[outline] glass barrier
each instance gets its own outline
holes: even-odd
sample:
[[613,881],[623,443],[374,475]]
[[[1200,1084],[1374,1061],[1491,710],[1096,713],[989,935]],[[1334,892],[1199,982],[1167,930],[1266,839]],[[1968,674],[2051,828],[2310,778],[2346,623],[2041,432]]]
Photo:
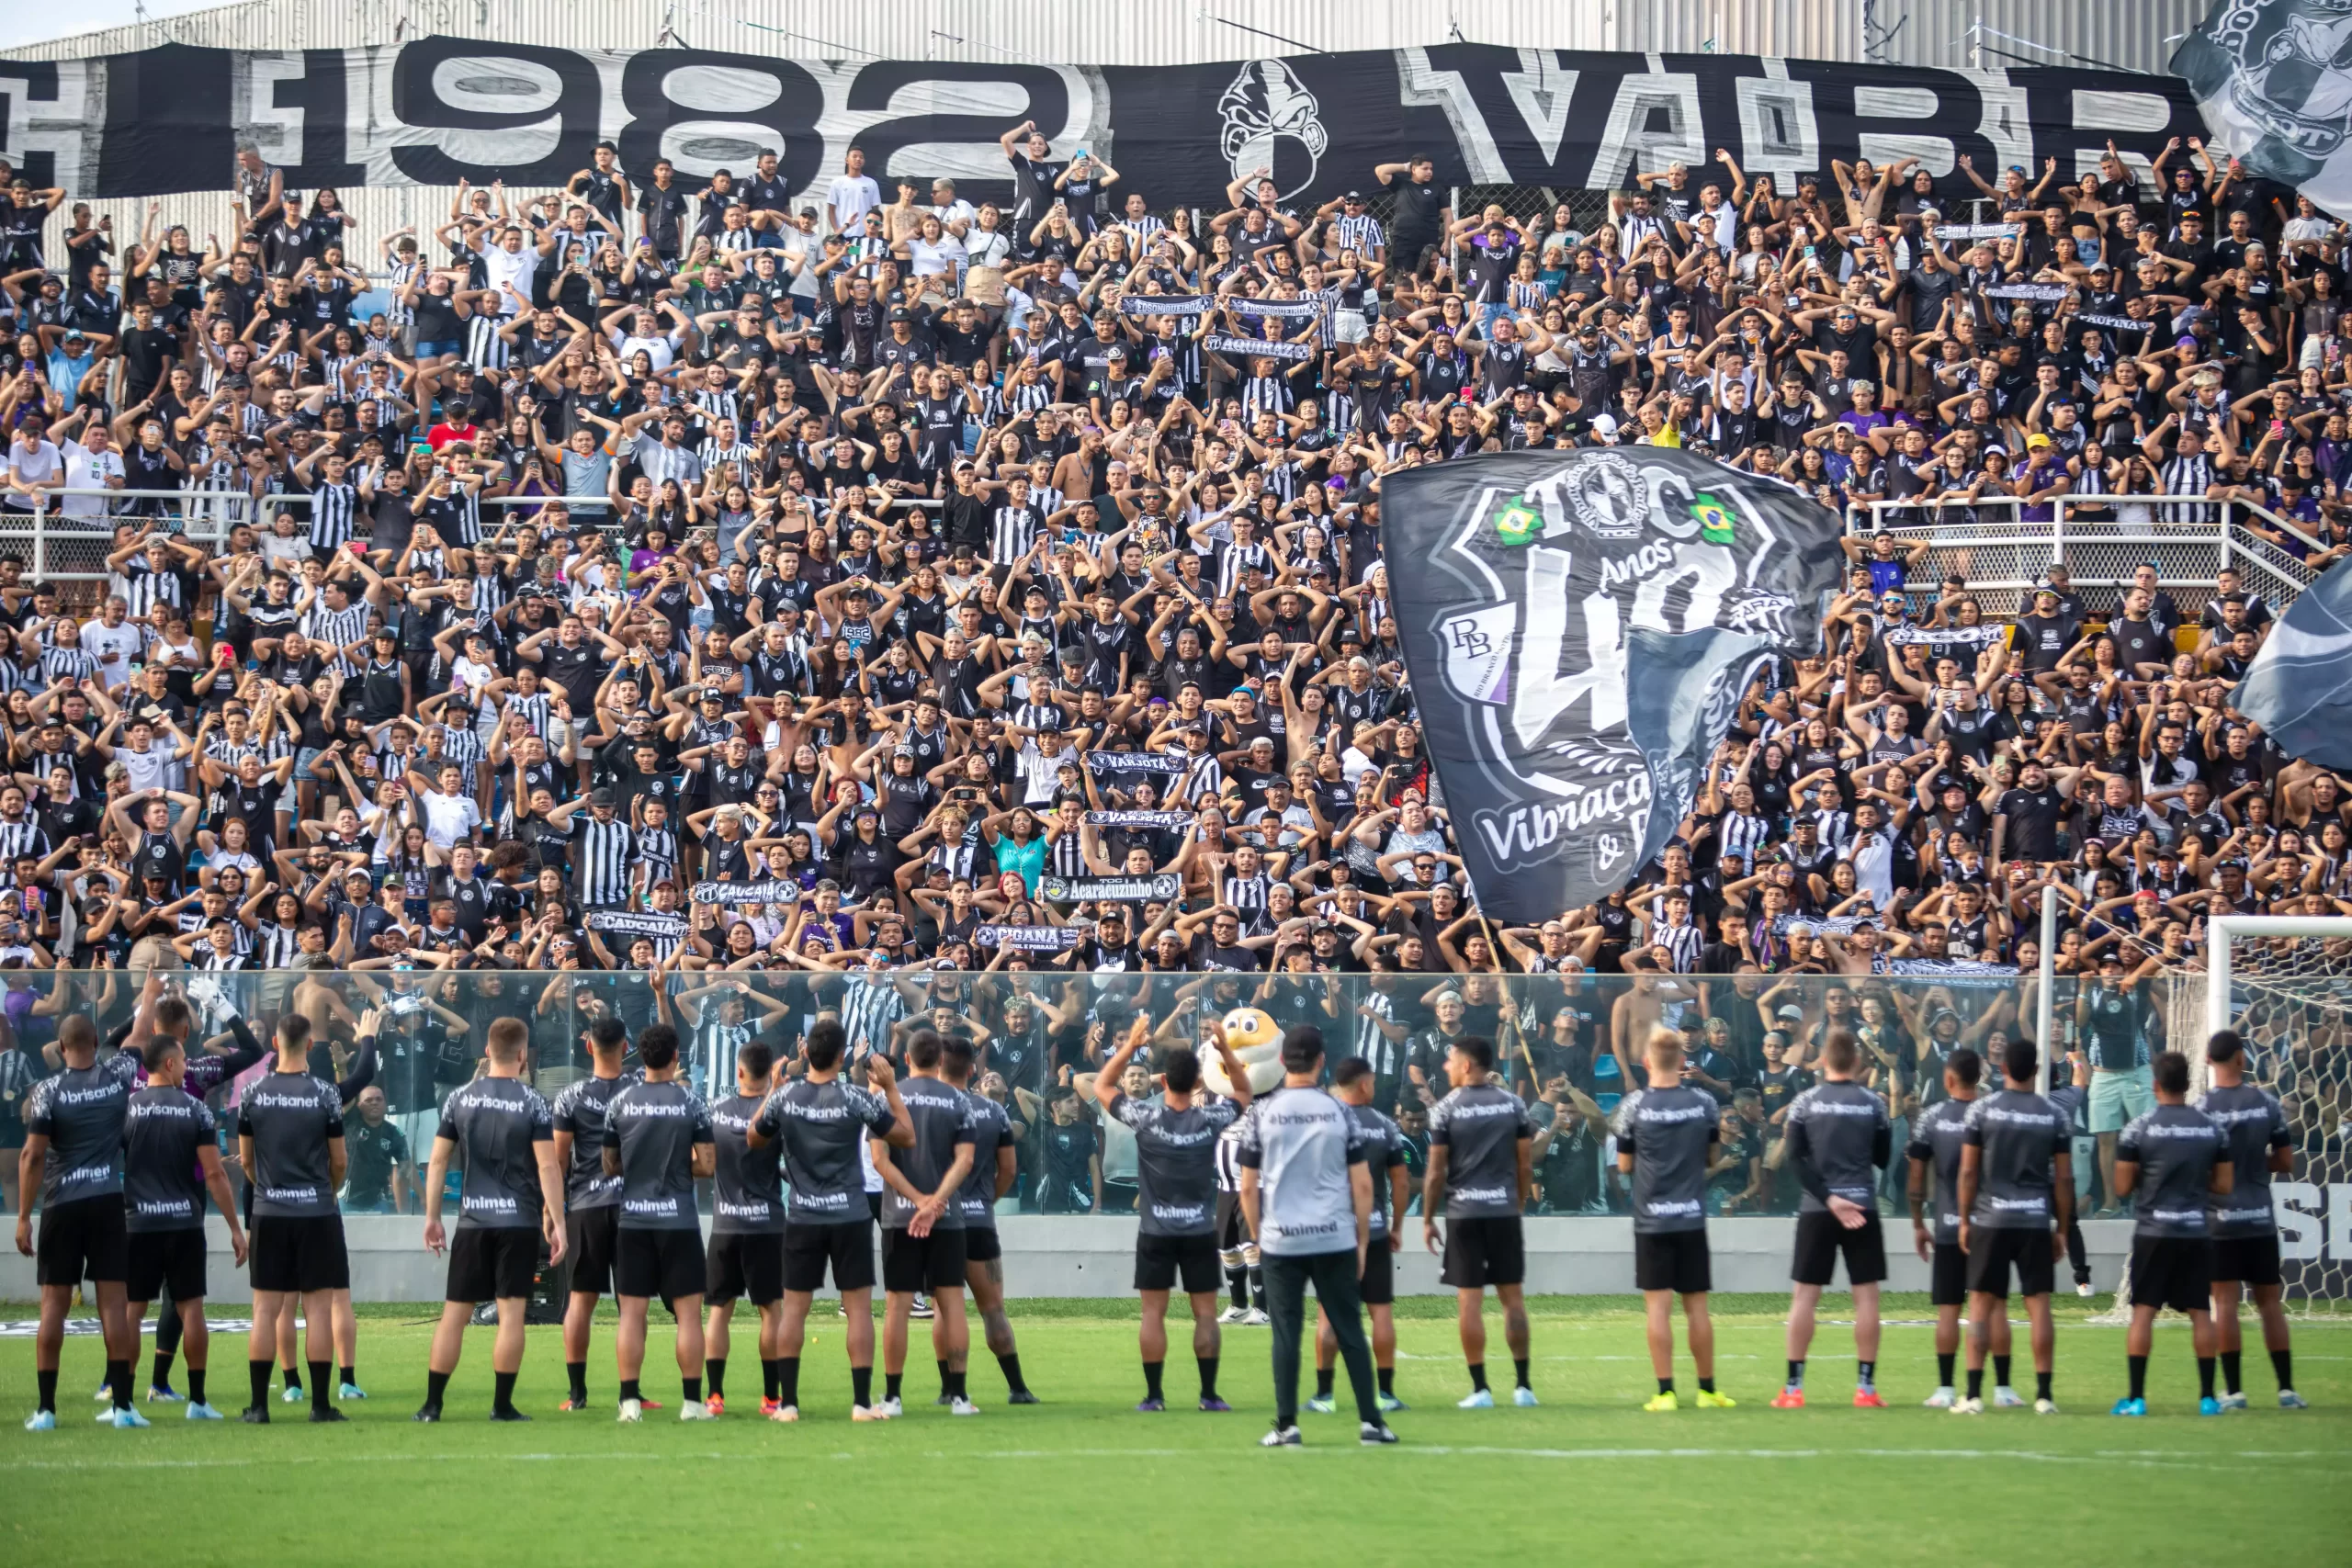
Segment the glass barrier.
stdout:
[[[1300,1023],[1321,1029],[1329,1065],[1361,1056],[1372,1068],[1374,1105],[1399,1122],[1416,1176],[1426,1156],[1428,1108],[1445,1094],[1449,1042],[1474,1035],[1490,1042],[1502,1082],[1528,1100],[1535,1134],[1535,1214],[1623,1214],[1627,1194],[1615,1170],[1607,1119],[1627,1090],[1644,1081],[1642,1043],[1659,1026],[1682,1032],[1690,1078],[1717,1097],[1732,1159],[1711,1188],[1714,1214],[1793,1213],[1797,1181],[1781,1158],[1782,1111],[1813,1081],[1827,1032],[1849,1028],[1864,1047],[1864,1081],[1886,1098],[1897,1148],[1881,1194],[1888,1213],[1903,1213],[1905,1132],[1920,1109],[1944,1096],[1943,1060],[1963,1044],[1996,1062],[2008,1039],[2032,1032],[2034,979],[1977,964],[1934,974],[1825,976],[1326,974],[865,971],[548,972],[313,971],[172,972],[162,982],[196,1010],[193,1061],[236,1051],[240,1019],[262,1040],[289,1010],[311,1021],[313,1072],[347,1080],[363,1027],[375,1031],[374,1077],[352,1107],[348,1211],[413,1212],[444,1097],[479,1072],[490,1024],[511,1016],[529,1026],[529,1080],[551,1100],[592,1068],[585,1036],[601,1019],[617,1016],[632,1038],[658,1021],[678,1030],[687,1077],[707,1099],[735,1094],[737,1053],[754,1039],[770,1046],[785,1074],[805,1071],[802,1043],[820,1018],[838,1018],[856,1056],[883,1050],[901,1066],[916,1029],[966,1035],[978,1050],[974,1089],[1003,1103],[1017,1134],[1017,1177],[1001,1213],[1132,1213],[1136,1197],[1133,1136],[1100,1114],[1092,1077],[1141,1014],[1151,1021],[1150,1043],[1125,1087],[1145,1095],[1171,1052],[1198,1048],[1205,1020],[1259,1009],[1270,1039]],[[55,1072],[57,1022],[73,1012],[94,1017],[104,1039],[133,1021],[143,977],[126,972],[1,970],[8,1021],[25,1070]],[[2144,1027],[2150,1051],[2165,1048],[2169,1009],[2151,1004]],[[216,1109],[231,1109],[254,1067],[211,1089]],[[2071,991],[2060,1010],[2062,1047],[2074,1012]]]

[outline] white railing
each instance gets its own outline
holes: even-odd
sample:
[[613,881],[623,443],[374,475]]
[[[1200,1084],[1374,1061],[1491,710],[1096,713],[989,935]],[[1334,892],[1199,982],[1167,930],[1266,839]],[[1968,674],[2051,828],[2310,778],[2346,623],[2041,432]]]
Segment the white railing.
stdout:
[[244,494],[175,490],[116,490],[95,487],[70,487],[55,493],[62,505],[96,501],[102,510],[78,516],[54,507],[37,513],[0,511],[0,554],[14,555],[21,561],[25,581],[102,581],[111,575],[106,558],[115,549],[114,530],[120,523],[143,521],[123,513],[135,502],[161,502],[162,521],[175,525],[179,536],[212,549],[225,544],[232,530],[254,517],[253,499]]
[[[1907,572],[1906,586],[1916,592],[1939,592],[1944,577],[1957,574],[1990,615],[2012,615],[2030,607],[2032,591],[2052,561],[2064,561],[2077,591],[2116,589],[2127,584],[2141,565],[2154,564],[2159,582],[2188,614],[2200,610],[2224,568],[2236,569],[2245,588],[2282,609],[2318,576],[2314,569],[2249,525],[2295,541],[2315,555],[2328,547],[2299,525],[2257,504],[2190,495],[2056,497],[2041,503],[2053,513],[2048,520],[2023,521],[2021,497],[1994,495],[1973,502],[1951,498],[1875,502],[1849,517],[1857,536],[1882,530],[1905,547],[1925,542],[1929,549]],[[2150,521],[2124,521],[2081,517],[2086,509],[2118,510],[2147,508]],[[2172,514],[2193,508],[2211,514],[2211,521],[2173,521]],[[2006,511],[2007,519],[1987,519],[1984,512]],[[1865,509],[1871,527],[1859,526]]]
[[[111,576],[106,558],[115,549],[114,532],[119,525],[151,520],[126,511],[133,502],[158,502],[161,517],[180,536],[215,552],[225,547],[232,529],[248,523],[267,533],[282,512],[293,513],[300,531],[308,532],[309,499],[300,495],[269,495],[256,499],[244,494],[171,490],[114,490],[93,487],[71,487],[53,493],[64,503],[94,501],[106,509],[81,516],[65,513],[56,503],[40,513],[0,511],[0,553],[19,559],[26,581],[102,582]],[[484,510],[541,507],[564,496],[483,498]],[[892,509],[911,507],[937,513],[944,502],[930,497],[895,497]],[[607,506],[599,524],[608,535],[618,536],[622,525]],[[371,525],[363,519],[359,536],[365,538]]]

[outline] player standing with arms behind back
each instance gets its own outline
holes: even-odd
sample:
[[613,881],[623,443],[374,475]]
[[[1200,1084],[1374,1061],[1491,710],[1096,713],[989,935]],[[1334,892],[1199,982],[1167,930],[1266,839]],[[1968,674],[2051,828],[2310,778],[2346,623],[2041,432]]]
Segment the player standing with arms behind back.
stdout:
[[1446,1216],[1442,1278],[1457,1290],[1458,1331],[1474,1388],[1458,1408],[1493,1408],[1485,1369],[1484,1293],[1491,1283],[1504,1309],[1506,1339],[1515,1368],[1514,1404],[1530,1408],[1538,1403],[1530,1384],[1530,1331],[1523,1298],[1524,1248],[1521,1215],[1532,1189],[1532,1122],[1518,1097],[1492,1083],[1493,1050],[1489,1041],[1467,1035],[1449,1048],[1444,1068],[1452,1089],[1430,1112],[1429,1157],[1423,1197],[1423,1240],[1432,1253],[1439,1251],[1438,1214]]
[[1715,1390],[1713,1334],[1709,1308],[1711,1262],[1705,1228],[1705,1192],[1720,1145],[1719,1110],[1712,1093],[1682,1085],[1685,1053],[1677,1031],[1654,1030],[1645,1051],[1650,1087],[1627,1095],[1616,1109],[1611,1128],[1618,1141],[1618,1169],[1631,1176],[1637,1288],[1644,1293],[1647,1339],[1658,1392],[1643,1405],[1645,1412],[1671,1412],[1680,1408],[1673,1374],[1672,1306],[1676,1295],[1681,1299],[1698,1383],[1697,1404],[1700,1408],[1732,1408],[1736,1402]]
[[608,1107],[603,1160],[605,1172],[622,1179],[613,1275],[621,1314],[616,1342],[620,1423],[642,1420],[640,1384],[650,1298],[660,1295],[676,1317],[676,1359],[683,1384],[682,1421],[713,1418],[701,1395],[704,1352],[702,1309],[707,1267],[695,1202],[695,1181],[713,1177],[716,1162],[713,1131],[707,1104],[679,1079],[677,1037],[672,1026],[655,1023],[643,1032],[637,1045],[645,1077],[616,1093]]
[[2228,1134],[2200,1111],[2187,1103],[2189,1072],[2186,1056],[2169,1050],[2157,1055],[2152,1068],[2156,1106],[2124,1126],[2117,1141],[2115,1159],[2116,1194],[2134,1199],[2135,1227],[2131,1262],[2132,1318],[2126,1334],[2130,1392],[2111,1408],[2116,1416],[2145,1416],[2145,1379],[2154,1317],[2166,1306],[2189,1315],[2199,1379],[2201,1414],[2219,1415],[2222,1407],[2215,1394],[2215,1337],[2211,1312],[2212,1252],[2208,1195],[2229,1196],[2233,1190],[2233,1165]]
[[[494,1300],[498,1316],[492,1352],[494,1391],[491,1420],[513,1423],[530,1419],[512,1403],[526,1342],[526,1316],[542,1235],[548,1243],[551,1268],[564,1257],[563,1174],[555,1153],[552,1113],[547,1101],[521,1080],[528,1027],[517,1018],[501,1017],[491,1024],[485,1043],[485,1074],[452,1091],[442,1107],[425,1190],[424,1246],[436,1255],[448,1250],[449,1266],[444,1310],[429,1351],[427,1396],[413,1419],[428,1424],[441,1421],[444,1393],[462,1353],[463,1337],[476,1303]],[[452,1155],[462,1155],[464,1173],[455,1245],[449,1246],[440,1216]]]
[[974,1307],[981,1315],[986,1341],[1008,1382],[1008,1404],[1035,1404],[1041,1402],[1027,1386],[1022,1371],[1017,1342],[1005,1308],[1001,1252],[996,1224],[996,1204],[1018,1179],[1016,1143],[1004,1105],[970,1089],[976,1055],[969,1041],[951,1036],[943,1041],[942,1072],[944,1081],[963,1094],[974,1119],[974,1159],[956,1201],[966,1226],[966,1277]]
[[130,1097],[123,1135],[129,1294],[126,1321],[135,1334],[150,1301],[161,1300],[164,1290],[181,1323],[190,1393],[187,1419],[220,1420],[207,1400],[208,1328],[203,1312],[208,1273],[203,1207],[208,1190],[228,1226],[233,1256],[240,1266],[247,1259],[246,1243],[217,1145],[217,1120],[206,1103],[182,1088],[187,1063],[184,1045],[174,1034],[150,1034],[141,1047],[147,1086]]
[[308,1361],[313,1424],[343,1422],[346,1417],[330,1403],[334,1292],[350,1288],[348,1256],[336,1196],[347,1167],[340,1094],[335,1085],[311,1076],[307,1060],[311,1024],[304,1014],[288,1012],[276,1030],[277,1057],[271,1071],[248,1088],[240,1105],[239,1160],[252,1190],[251,1283],[254,1298],[249,1353],[252,1402],[241,1417],[249,1424],[268,1424],[268,1380],[277,1357],[278,1318],[300,1305],[309,1330]]
[[974,1120],[963,1095],[940,1077],[944,1043],[935,1032],[922,1028],[910,1039],[907,1055],[911,1076],[900,1092],[916,1137],[903,1149],[883,1135],[869,1136],[868,1148],[886,1184],[883,1216],[883,1266],[886,1303],[883,1347],[886,1386],[883,1407],[893,1418],[903,1412],[900,1394],[908,1343],[908,1325],[917,1295],[929,1292],[935,1310],[932,1337],[936,1358],[946,1364],[950,1411],[960,1417],[979,1413],[967,1394],[962,1366],[968,1348],[968,1325],[965,1310],[966,1262],[964,1220],[956,1199],[973,1163]]
[[2269,1090],[2245,1082],[2245,1045],[2235,1031],[2213,1033],[2207,1047],[2211,1086],[2197,1106],[2227,1136],[2232,1156],[2232,1190],[2211,1207],[2214,1241],[2212,1295],[2222,1388],[2220,1404],[2224,1412],[2246,1409],[2242,1377],[2241,1287],[2250,1290],[2278,1384],[2278,1405],[2289,1410],[2308,1407],[2294,1389],[2290,1330],[2281,1300],[2282,1278],[2271,1178],[2292,1171],[2291,1136],[2280,1103]]
[[715,1142],[712,1230],[707,1270],[706,1370],[708,1381],[707,1404],[714,1415],[724,1414],[724,1378],[736,1303],[748,1295],[758,1315],[757,1345],[763,1373],[762,1414],[773,1418],[781,1409],[776,1389],[782,1315],[786,1212],[781,1184],[780,1150],[770,1145],[752,1145],[748,1133],[773,1089],[774,1049],[763,1041],[750,1040],[736,1049],[734,1067],[737,1094],[710,1107]]
[[[1396,1123],[1372,1105],[1377,1081],[1370,1063],[1361,1057],[1348,1057],[1332,1069],[1332,1092],[1351,1112],[1366,1138],[1365,1159],[1372,1171],[1374,1199],[1360,1293],[1369,1317],[1379,1405],[1385,1415],[1408,1408],[1394,1392],[1396,1334],[1394,1309],[1395,1254],[1402,1248],[1401,1221],[1410,1201],[1411,1187],[1403,1135]],[[1318,1303],[1316,1348],[1317,1393],[1306,1407],[1317,1414],[1333,1414],[1337,1341],[1327,1314]]]
[[865,1194],[860,1152],[868,1135],[902,1149],[913,1144],[914,1130],[888,1059],[877,1052],[865,1061],[870,1089],[851,1085],[841,1077],[846,1036],[839,1021],[826,1017],[810,1028],[804,1047],[806,1073],[772,1092],[744,1135],[749,1148],[782,1144],[789,1203],[785,1238],[783,1298],[778,1339],[778,1406],[771,1419],[797,1422],[799,1366],[813,1293],[824,1285],[829,1266],[843,1305],[853,1389],[852,1421],[885,1420],[887,1413],[871,1400],[873,1346],[871,1294],[875,1280],[871,1206]]
[[1775,1409],[1803,1408],[1805,1363],[1822,1292],[1833,1280],[1839,1257],[1843,1255],[1854,1301],[1858,1385],[1853,1403],[1859,1407],[1884,1407],[1873,1382],[1880,1339],[1880,1293],[1886,1272],[1882,1228],[1876,1208],[1876,1173],[1892,1156],[1892,1125],[1883,1099],[1855,1080],[1861,1053],[1853,1034],[1836,1029],[1826,1036],[1822,1061],[1823,1081],[1794,1099],[1785,1113],[1786,1158],[1797,1173],[1803,1192],[1797,1224],[1784,1389],[1770,1402]]
[[[1946,1057],[1941,1079],[1946,1098],[1922,1109],[1912,1118],[1906,1155],[1909,1167],[1906,1191],[1917,1256],[1930,1266],[1930,1303],[1935,1314],[1934,1341],[1939,1382],[1923,1406],[1949,1410],[1960,1401],[1954,1379],[1959,1358],[1962,1313],[1967,1303],[1967,1257],[1960,1244],[1959,1176],[1968,1113],[1975,1100],[1984,1064],[1975,1050],[1958,1045]],[[2006,1314],[1994,1325],[1993,1348],[2005,1375],[2009,1352]]]
[[[27,1141],[21,1153],[16,1242],[20,1254],[36,1257],[40,1308],[36,1344],[38,1409],[25,1424],[28,1431],[55,1430],[54,1397],[68,1309],[85,1274],[93,1281],[105,1346],[112,1409],[104,1418],[125,1429],[149,1425],[130,1404],[130,1364],[137,1352],[136,1324],[125,1314],[128,1253],[121,1157],[127,1110],[140,1059],[118,1054],[99,1062],[97,1032],[87,1017],[76,1012],[61,1021],[58,1039],[64,1071],[37,1083],[24,1103]],[[30,1211],[37,1192],[43,1208],[37,1247]]]
[[572,1413],[587,1409],[586,1359],[595,1306],[611,1287],[620,1196],[620,1179],[605,1172],[603,1152],[608,1140],[607,1122],[609,1104],[623,1086],[623,1066],[629,1044],[625,1027],[616,1017],[606,1015],[585,1033],[592,1061],[590,1076],[576,1079],[557,1096],[552,1110],[556,1153],[566,1172],[567,1252],[571,1264],[563,1337],[569,1393],[561,1409]]
[[1222,1133],[1251,1103],[1247,1067],[1234,1055],[1219,1021],[1208,1020],[1203,1031],[1216,1048],[1234,1092],[1229,1100],[1202,1090],[1198,1055],[1181,1050],[1170,1056],[1163,1074],[1164,1093],[1157,1102],[1136,1100],[1119,1087],[1125,1071],[1152,1032],[1150,1019],[1139,1010],[1125,1039],[1094,1077],[1093,1089],[1106,1114],[1133,1132],[1136,1139],[1139,1223],[1133,1284],[1142,1298],[1138,1342],[1147,1392],[1136,1411],[1152,1414],[1165,1409],[1162,1377],[1167,1348],[1166,1317],[1170,1292],[1182,1281],[1193,1318],[1193,1344],[1200,1380],[1199,1408],[1206,1413],[1229,1410],[1216,1391],[1222,1337],[1216,1315],[1218,1272],[1216,1153]]
[[1318,1088],[1324,1055],[1321,1032],[1310,1024],[1288,1029],[1281,1045],[1284,1081],[1280,1090],[1256,1102],[1239,1122],[1240,1201],[1250,1234],[1260,1239],[1273,1334],[1272,1358],[1276,1409],[1273,1428],[1260,1440],[1265,1448],[1297,1446],[1304,1440],[1295,1422],[1305,1289],[1311,1283],[1337,1337],[1359,1410],[1361,1442],[1370,1447],[1398,1441],[1380,1414],[1357,1292],[1368,1250],[1372,1190],[1363,1132],[1345,1105]]
[[[1966,1254],[1971,1327],[1967,1393],[1952,1406],[1956,1414],[1981,1415],[1984,1358],[1995,1344],[1995,1324],[2005,1329],[2011,1267],[2027,1308],[2037,1390],[2033,1409],[2043,1416],[2057,1413],[2052,1395],[2054,1331],[2051,1301],[2057,1258],[2064,1254],[2073,1199],[2071,1118],[2033,1090],[2039,1054],[2032,1041],[2013,1039],[2004,1047],[2004,1089],[1972,1102],[1965,1120],[1957,1199],[1962,1219],[1959,1243]],[[2009,1356],[2003,1349],[1996,1357],[1996,1406],[2022,1404],[2009,1386]]]

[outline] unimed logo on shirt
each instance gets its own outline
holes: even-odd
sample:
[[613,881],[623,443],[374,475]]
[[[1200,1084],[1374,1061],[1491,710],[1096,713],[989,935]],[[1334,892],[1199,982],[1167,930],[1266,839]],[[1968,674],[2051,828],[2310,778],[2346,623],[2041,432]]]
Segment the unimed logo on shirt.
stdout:
[[1453,1197],[1466,1202],[1489,1203],[1502,1203],[1514,1201],[1516,1194],[1498,1186],[1482,1187],[1456,1187],[1451,1190]]

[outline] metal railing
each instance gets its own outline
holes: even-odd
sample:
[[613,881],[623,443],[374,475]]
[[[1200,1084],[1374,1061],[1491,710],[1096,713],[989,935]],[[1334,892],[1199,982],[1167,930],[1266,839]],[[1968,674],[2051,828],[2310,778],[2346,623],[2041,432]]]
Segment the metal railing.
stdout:
[[[264,533],[272,531],[280,513],[293,513],[301,531],[307,534],[310,499],[300,495],[264,496],[178,490],[117,490],[75,486],[54,493],[60,502],[40,512],[0,511],[0,554],[18,559],[26,581],[64,583],[104,583],[113,575],[106,561],[116,547],[115,530],[124,524],[162,523],[170,533],[217,552],[225,547],[233,529],[249,523]],[[599,502],[601,515],[583,511],[580,502],[559,495],[484,498],[480,503],[484,510],[537,509],[552,502],[568,501],[577,517],[594,516],[606,535],[618,537],[623,524],[608,506]],[[932,497],[895,497],[889,510],[911,508],[938,513],[944,502]],[[62,507],[76,501],[96,502],[103,510],[84,513],[66,513]],[[156,511],[132,513],[130,505],[151,502],[159,503]],[[356,537],[370,537],[372,522],[362,517]]]
[[[15,555],[22,565],[27,581],[100,582],[111,576],[106,558],[115,550],[114,530],[124,523],[160,522],[179,536],[215,549],[224,544],[234,528],[254,519],[253,499],[245,494],[177,490],[114,490],[96,487],[74,487],[52,493],[61,498],[57,506],[39,512],[0,511],[0,554]],[[101,510],[77,514],[62,509],[77,501],[96,501]],[[124,508],[148,501],[160,504],[156,512],[130,514]]]
[[[1903,547],[1925,542],[1929,549],[1908,570],[1906,589],[1934,594],[1947,575],[1960,576],[1988,615],[2013,615],[2030,608],[2032,591],[2053,560],[2065,563],[2075,591],[2113,590],[2128,584],[2138,566],[2154,564],[2158,581],[2188,615],[2201,610],[2223,569],[2236,569],[2245,588],[2283,609],[2317,578],[2319,571],[2256,528],[2288,538],[2316,556],[2329,547],[2296,524],[2254,502],[2167,494],[2139,496],[2063,496],[2041,502],[2053,513],[2047,521],[2022,520],[2023,498],[1996,495],[1973,502],[1953,498],[1874,501],[1849,516],[1854,536],[1883,531]],[[2090,509],[2145,512],[2144,520],[2084,518],[2076,513]],[[2191,507],[2212,514],[2211,521],[2173,520]],[[2010,520],[1990,520],[1982,514],[1996,509],[2010,513]],[[1871,526],[1859,525],[1865,511]]]

